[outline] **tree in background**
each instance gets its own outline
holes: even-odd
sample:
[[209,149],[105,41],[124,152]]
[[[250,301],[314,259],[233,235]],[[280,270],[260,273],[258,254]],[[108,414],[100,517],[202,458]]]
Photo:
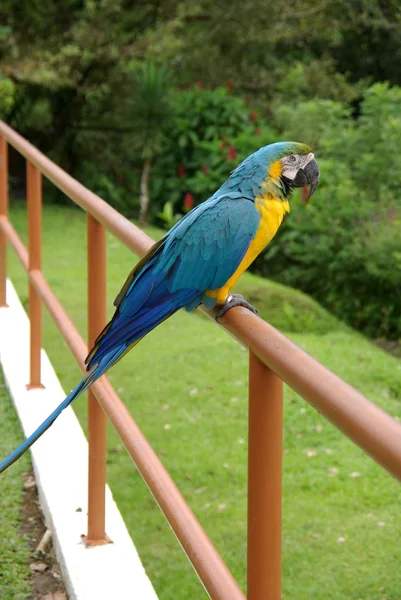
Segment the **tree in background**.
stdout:
[[121,111],[125,93],[132,95],[125,82],[127,67],[133,60],[141,61],[149,58],[164,65],[174,73],[177,87],[190,87],[200,79],[208,89],[232,80],[235,93],[251,95],[262,107],[265,115],[270,116],[281,103],[307,99],[323,98],[337,101],[358,102],[367,81],[387,80],[394,85],[401,85],[401,13],[398,0],[354,0],[345,4],[336,0],[324,0],[312,7],[309,0],[277,0],[267,8],[265,0],[244,0],[240,3],[224,0],[217,3],[210,0],[104,0],[100,2],[69,0],[60,3],[53,0],[1,0],[0,5],[0,70],[10,77],[18,88],[18,97],[12,114],[13,124],[46,152],[51,149],[55,158],[76,175],[82,176],[81,138],[90,139],[95,151],[109,145],[109,136],[126,134],[132,125]]
[[[267,5],[266,0],[219,0],[64,0],[0,0],[0,115],[81,182],[129,217],[136,218],[141,204],[141,224],[154,217],[169,227],[182,212],[211,195],[240,160],[260,146],[281,139],[300,139],[318,152],[322,173],[320,192],[307,207],[293,201],[291,215],[264,256],[254,264],[259,272],[304,289],[353,325],[368,333],[397,338],[401,337],[401,306],[399,279],[401,258],[399,191],[400,187],[401,15],[399,0],[323,0],[314,4],[307,0],[278,0]],[[12,172],[14,182],[24,183],[25,171]]]
[[148,60],[138,66],[134,76],[134,95],[132,99],[133,127],[134,146],[140,150],[143,161],[140,183],[140,192],[139,201],[140,205],[139,216],[139,222],[141,226],[146,226],[148,222],[149,190],[150,174],[155,156],[162,151],[166,127],[171,115],[171,110],[168,95],[172,79],[168,70]]

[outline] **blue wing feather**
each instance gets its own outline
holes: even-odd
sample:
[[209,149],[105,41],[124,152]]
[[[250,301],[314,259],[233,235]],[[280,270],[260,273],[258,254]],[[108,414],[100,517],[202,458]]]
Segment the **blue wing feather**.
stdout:
[[92,353],[88,362],[88,369],[92,368],[108,353],[124,342],[127,348],[145,335],[164,320],[183,307],[195,308],[203,299],[202,294],[207,289],[213,290],[223,286],[239,265],[256,233],[260,218],[254,204],[238,195],[231,194],[206,202],[190,213],[171,230],[145,265],[137,272],[121,300],[111,323],[106,330],[96,341],[96,351]]

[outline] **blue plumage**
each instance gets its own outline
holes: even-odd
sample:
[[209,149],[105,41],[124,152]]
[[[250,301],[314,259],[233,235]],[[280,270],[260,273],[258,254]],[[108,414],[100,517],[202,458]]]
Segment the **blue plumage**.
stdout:
[[131,273],[123,297],[117,300],[117,310],[111,322],[95,343],[95,351],[89,355],[88,368],[93,368],[108,352],[124,343],[127,349],[164,320],[181,308],[187,307],[191,310],[200,304],[206,289],[214,290],[222,286],[235,271],[240,263],[257,231],[260,217],[252,202],[232,194],[207,201],[195,209],[179,222],[148,255],[148,259]]
[[[263,182],[266,181],[268,168],[272,163],[291,153],[306,153],[310,151],[309,147],[293,142],[277,142],[261,148],[257,151],[249,156],[232,172],[230,176],[215,193],[212,198],[233,192],[241,194],[245,198],[253,200],[259,195]],[[278,188],[277,191],[280,196],[283,191]]]

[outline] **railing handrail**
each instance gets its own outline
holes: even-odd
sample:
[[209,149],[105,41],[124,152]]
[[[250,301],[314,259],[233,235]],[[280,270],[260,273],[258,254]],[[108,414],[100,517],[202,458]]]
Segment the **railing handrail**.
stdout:
[[[281,457],[273,461],[271,457],[281,455],[281,433],[276,429],[282,429],[282,395],[280,379],[284,381],[346,435],[392,474],[401,480],[401,425],[385,412],[297,346],[273,327],[243,307],[228,311],[220,325],[250,350],[250,421],[258,424],[259,432],[253,434],[250,427],[249,468],[248,544],[253,548],[248,553],[248,598],[253,600],[263,596],[270,600],[280,599],[280,560],[277,555],[281,548]],[[240,600],[245,597],[168,474],[108,381],[103,377],[93,385],[94,394],[113,424],[163,511],[212,598],[232,600]],[[143,256],[154,241],[99,197],[84,187],[3,122],[0,121],[0,136],[18,151],[47,178],[137,255]],[[47,307],[81,367],[87,350],[84,342],[38,268],[29,268],[27,251],[7,217],[4,202],[0,211],[0,233],[10,242],[28,273],[31,284]],[[265,507],[258,497],[255,481],[259,481],[258,493],[263,493],[270,517],[264,518]],[[250,558],[259,564],[254,570],[252,586],[249,577]],[[269,565],[267,577],[265,566],[259,559],[264,550]],[[216,311],[205,311],[209,317],[214,318]],[[264,465],[260,458],[261,452],[268,459]],[[271,542],[267,546],[265,541],[270,535]],[[0,181],[0,188],[4,188],[4,181]]]

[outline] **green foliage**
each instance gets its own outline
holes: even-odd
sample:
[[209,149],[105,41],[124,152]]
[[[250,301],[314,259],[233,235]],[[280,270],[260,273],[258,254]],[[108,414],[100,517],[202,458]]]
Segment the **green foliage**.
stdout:
[[187,192],[193,195],[196,203],[204,200],[217,189],[235,166],[252,151],[264,144],[274,140],[274,135],[257,112],[243,99],[232,94],[228,88],[220,87],[213,90],[207,90],[200,86],[187,90],[174,92],[171,97],[171,104],[174,117],[169,125],[164,153],[155,165],[152,185],[154,195],[160,204],[167,198],[173,203],[176,210],[182,210],[182,203]]
[[151,158],[162,151],[168,121],[171,113],[170,105],[168,99],[168,93],[172,80],[170,72],[162,66],[156,65],[153,61],[148,60],[134,65],[133,95],[130,105],[131,116],[133,125],[132,142],[134,146],[139,148],[143,158]]
[[199,142],[196,146],[196,156],[198,165],[203,165],[195,170],[192,176],[188,176],[187,185],[199,202],[209,197],[218,189],[229,174],[236,166],[250,154],[260,147],[276,141],[277,137],[270,127],[265,126],[264,128],[250,129],[228,140],[225,138],[218,140]]
[[358,100],[367,84],[367,80],[361,80],[356,83],[350,83],[346,74],[336,71],[334,60],[327,57],[317,58],[306,63],[296,60],[288,64],[283,65],[282,71],[278,74],[279,80],[278,87],[273,99],[274,104],[273,117],[282,104],[290,100],[297,103],[308,100],[330,99],[335,102],[342,102],[347,103]]
[[163,207],[163,211],[157,213],[156,216],[161,221],[164,228],[168,230],[176,223],[181,219],[183,215],[179,213],[174,214],[173,210],[173,206],[171,202],[166,202]]
[[[234,95],[225,87],[218,87],[212,90],[205,89],[200,81],[194,88],[182,91],[177,91],[172,98],[176,121],[176,133],[178,146],[184,150],[192,151],[194,140],[212,140],[222,136],[233,137],[250,124],[249,115],[249,107],[242,99]],[[194,134],[188,134],[192,130]]]
[[7,78],[0,78],[0,119],[5,119],[11,111],[14,105],[15,101],[15,96],[16,90],[13,81]]
[[401,246],[398,233],[401,222],[401,211],[394,204],[367,203],[349,179],[339,186],[328,186],[307,206],[294,202],[291,214],[277,242],[266,252],[264,270],[277,279],[306,291],[311,291],[316,299],[350,324],[372,336],[399,337],[401,333],[401,296],[399,292],[399,282]]
[[401,338],[401,295],[399,290],[401,246],[399,233],[401,222],[401,208],[397,199],[401,185],[401,160],[398,148],[401,131],[399,108],[401,100],[401,88],[391,88],[386,84],[376,84],[367,90],[362,104],[360,117],[353,123],[347,117],[347,110],[344,106],[327,101],[305,102],[298,106],[284,107],[277,113],[277,123],[282,126],[285,135],[296,136],[301,133],[306,143],[313,138],[317,129],[318,154],[322,177],[320,188],[307,207],[294,197],[291,213],[274,242],[255,266],[256,270],[310,293],[326,307],[355,327],[374,337]]
[[[4,0],[0,3],[0,115],[75,177],[129,217],[136,217],[150,177],[151,216],[166,226],[187,209],[186,198],[197,204],[212,194],[234,167],[247,155],[263,145],[279,139],[295,139],[312,145],[323,168],[323,185],[311,205],[319,204],[318,195],[327,199],[312,220],[320,234],[319,251],[332,264],[339,290],[329,292],[317,281],[321,263],[313,256],[314,231],[299,236],[294,212],[306,213],[303,207],[296,208],[268,252],[267,265],[259,261],[256,268],[268,274],[280,264],[276,277],[300,285],[350,322],[374,334],[399,335],[397,308],[382,307],[385,295],[377,290],[386,288],[392,299],[398,298],[393,286],[399,254],[394,224],[398,217],[397,201],[401,184],[400,119],[401,87],[401,14],[398,1],[357,0],[346,5],[330,0],[313,7],[308,0],[276,1],[267,8],[264,0],[245,0],[239,4],[226,0],[217,3],[170,0],[137,3],[132,11],[124,0],[86,1],[67,0],[56,7],[54,1]],[[331,221],[336,219],[353,234],[331,242]],[[21,162],[12,174],[19,187],[24,185],[25,171]],[[58,201],[64,197],[48,185],[45,199]],[[358,281],[349,275],[349,265],[359,269]],[[356,212],[365,225],[355,226]]]
[[332,139],[333,132],[341,131],[341,135],[348,135],[348,131],[352,125],[350,118],[350,109],[346,104],[325,99],[312,100],[304,101],[297,104],[282,104],[277,107],[274,116],[274,123],[283,138],[296,141],[301,140],[317,151]]
[[356,179],[360,188],[365,189],[370,196],[378,198],[383,197],[390,193],[398,197],[401,187],[401,155],[400,150],[401,128],[401,87],[390,87],[388,83],[376,84],[366,90],[361,107],[361,115],[357,122],[349,153],[355,173]]
[[[316,10],[305,0],[296,0],[293,4],[279,0],[267,10],[263,0],[247,0],[236,6],[227,0],[215,5],[185,1],[145,2],[130,10],[124,0],[107,0],[100,3],[67,0],[56,8],[52,0],[35,3],[25,0],[4,0],[0,7],[0,68],[15,87],[14,104],[8,115],[11,124],[91,189],[96,185],[96,174],[100,172],[121,191],[109,196],[124,196],[117,206],[126,205],[129,213],[136,212],[141,162],[145,155],[157,153],[163,148],[163,135],[172,136],[163,164],[154,174],[153,193],[157,200],[156,213],[167,200],[178,205],[188,189],[183,181],[176,181],[177,164],[186,164],[191,177],[203,166],[191,154],[197,143],[226,137],[229,142],[242,133],[247,121],[247,109],[242,97],[245,93],[259,112],[257,124],[265,131],[267,125],[260,113],[272,119],[281,105],[321,99],[356,104],[369,77],[379,81],[378,70],[395,83],[401,83],[400,70],[395,67],[399,49],[400,16],[395,0],[388,2],[385,9],[375,0],[359,0],[345,9],[335,0],[330,0]],[[170,126],[158,126],[164,121],[170,105],[164,98],[171,79],[169,73],[173,73],[178,91],[171,96],[178,117]],[[191,88],[197,80],[204,89],[197,95]],[[205,185],[200,194],[208,193],[210,188]],[[95,168],[87,168],[89,159]]]

